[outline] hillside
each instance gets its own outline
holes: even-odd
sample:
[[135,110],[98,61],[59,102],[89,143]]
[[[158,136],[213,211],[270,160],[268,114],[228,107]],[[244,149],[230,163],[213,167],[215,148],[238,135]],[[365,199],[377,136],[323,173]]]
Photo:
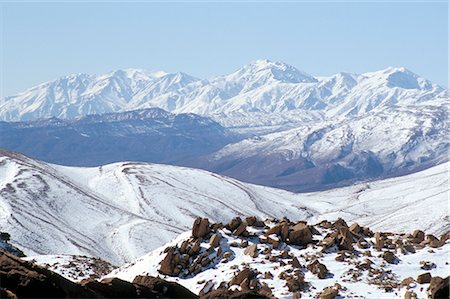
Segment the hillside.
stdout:
[[448,186],[447,163],[411,175],[323,192],[296,194],[281,190],[248,184],[201,170],[163,165],[125,162],[90,168],[63,167],[40,162],[12,152],[2,151],[0,161],[0,224],[2,230],[11,234],[11,242],[28,255],[51,254],[73,254],[97,256],[116,265],[134,259],[162,245],[189,228],[196,217],[207,217],[216,222],[226,222],[237,216],[255,215],[261,218],[281,218],[286,216],[294,221],[301,220],[317,221],[342,217],[348,221],[356,221],[373,229],[406,232],[419,227],[429,233],[440,234],[449,230],[449,221],[446,209]]

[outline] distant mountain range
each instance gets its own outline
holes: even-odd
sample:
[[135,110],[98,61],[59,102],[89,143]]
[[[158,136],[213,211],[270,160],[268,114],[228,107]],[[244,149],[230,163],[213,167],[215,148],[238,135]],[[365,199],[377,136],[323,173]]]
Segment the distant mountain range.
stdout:
[[132,69],[115,71],[105,75],[93,76],[84,74],[72,75],[34,87],[17,95],[5,98],[0,105],[0,135],[0,147],[24,153],[32,157],[59,164],[82,166],[91,166],[120,161],[137,161],[167,163],[202,168],[249,182],[297,191],[325,189],[366,180],[410,173],[448,161],[449,137],[449,91],[401,67],[360,74],[341,73],[328,77],[314,77],[284,63],[258,60],[230,74],[208,80],[198,79],[183,73],[150,72]]
[[198,79],[184,73],[149,72],[133,69],[115,71],[105,75],[93,76],[85,74],[71,75],[39,85],[14,96],[6,97],[0,107],[0,119],[6,121],[33,120],[40,118],[74,118],[87,115],[126,111],[152,107],[158,107],[174,113],[194,113],[204,115],[214,115],[257,112],[271,113],[297,110],[320,111],[327,117],[346,116],[357,116],[381,107],[397,105],[407,105],[448,99],[448,90],[436,85],[404,68],[389,68],[380,71],[361,74],[340,73],[329,77],[316,78],[284,63],[259,60],[241,68],[234,73],[209,80]]
[[158,108],[151,108],[134,111],[99,115],[92,115],[70,120],[65,120],[54,118],[42,120],[25,122],[0,122],[0,147],[7,148],[46,161],[66,165],[89,166],[95,166],[113,162],[126,161],[141,161],[165,163],[173,163],[217,151],[225,145],[239,139],[233,134],[209,118],[193,114],[173,114]]

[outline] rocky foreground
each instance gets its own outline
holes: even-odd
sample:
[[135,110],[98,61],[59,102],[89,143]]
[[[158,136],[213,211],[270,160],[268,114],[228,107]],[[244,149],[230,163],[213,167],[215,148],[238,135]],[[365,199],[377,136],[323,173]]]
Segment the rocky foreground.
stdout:
[[228,223],[212,223],[206,218],[196,218],[191,232],[183,234],[172,242],[129,264],[114,271],[106,277],[116,277],[132,281],[138,275],[161,276],[165,279],[177,282],[205,298],[232,298],[236,292],[244,292],[266,298],[319,298],[326,299],[343,297],[348,298],[448,298],[449,275],[448,255],[450,247],[450,233],[438,237],[418,230],[408,234],[399,234],[384,232],[374,232],[355,223],[349,226],[342,218],[334,222],[324,221],[314,225],[308,225],[305,221],[292,222],[287,219],[271,219],[264,221],[249,216],[245,220],[236,217]]
[[131,263],[103,275],[112,269],[112,265],[95,258],[75,256],[55,256],[19,257],[4,251],[0,251],[0,298],[223,298],[318,298],[322,299],[343,298],[449,298],[449,264],[450,234],[445,234],[439,237],[417,230],[408,234],[374,232],[355,223],[349,226],[342,218],[334,222],[324,221],[312,226],[303,221],[292,222],[287,219],[270,219],[263,221],[253,216],[245,219],[235,218],[228,223],[212,223],[206,218],[196,218],[191,231],[184,233],[170,243]]

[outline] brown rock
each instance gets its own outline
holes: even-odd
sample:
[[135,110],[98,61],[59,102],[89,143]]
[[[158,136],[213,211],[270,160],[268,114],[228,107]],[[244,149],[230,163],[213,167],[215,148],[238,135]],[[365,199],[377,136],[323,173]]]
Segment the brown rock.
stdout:
[[257,277],[256,276],[259,274],[257,272],[253,270],[248,268],[245,268],[238,273],[230,280],[229,285],[241,285],[242,282],[246,279],[250,280]]
[[432,277],[430,283],[428,290],[429,296],[429,298],[436,299],[445,299],[450,298],[449,293],[449,287],[450,289],[449,281],[449,277],[444,278],[438,277]]
[[386,239],[380,232],[376,232],[374,236],[375,238],[375,247],[377,250],[381,250],[385,245],[385,241]]
[[349,231],[354,234],[357,235],[361,234],[362,233],[362,229],[357,223],[353,223],[349,228]]
[[233,232],[233,233],[235,236],[239,236],[243,234],[243,233],[246,229],[247,227],[247,223],[245,222],[241,222],[241,223]]
[[352,251],[353,249],[353,236],[350,232],[347,227],[343,226],[340,226],[338,230],[338,238],[337,236],[338,242],[338,246],[340,250],[347,250]]
[[409,290],[405,292],[404,299],[417,299],[417,294],[414,292]]
[[217,234],[213,234],[210,239],[210,243],[209,241],[211,247],[216,248],[218,245],[219,247],[220,242],[222,238],[222,236],[221,235],[216,233]]
[[236,230],[240,225],[242,222],[241,218],[239,217],[235,217],[235,219],[234,217],[226,227],[232,232]]
[[160,267],[159,272],[161,272],[163,274],[171,276],[174,275],[174,270],[176,266],[175,259],[175,248],[171,247],[169,247],[169,249],[166,254],[165,258],[160,262]]
[[301,265],[298,259],[296,258],[298,257],[293,257],[291,261],[289,262],[292,266],[294,268],[301,268]]
[[419,243],[423,241],[424,241],[424,239],[425,235],[423,231],[419,230],[415,230],[412,234],[412,237],[415,243]]
[[210,230],[209,225],[209,220],[206,218],[202,218],[198,217],[194,222],[192,229],[192,236],[195,238],[203,238],[208,234]]
[[250,217],[246,217],[245,222],[250,226],[252,226],[257,220],[258,219],[254,216],[248,216]]
[[284,225],[287,225],[283,223],[282,224],[278,224],[269,229],[266,234],[267,236],[273,234],[279,235],[281,234],[281,230]]
[[326,287],[320,292],[319,297],[321,299],[332,299],[337,297],[339,293],[338,289],[337,289],[333,287]]
[[333,227],[337,229],[341,227],[345,227],[348,228],[348,226],[346,222],[342,218],[338,218],[332,225]]
[[248,255],[254,258],[258,256],[258,253],[257,244],[253,244],[249,246],[244,250],[244,254]]
[[432,278],[430,273],[428,272],[421,274],[417,277],[416,282],[417,280],[417,283],[421,284],[430,283],[431,279]]
[[286,278],[286,286],[290,292],[296,292],[302,290],[306,288],[307,284],[304,279],[304,276],[301,274],[297,274],[299,275],[290,276]]
[[320,263],[317,259],[315,260],[307,266],[307,269],[314,274],[315,274],[319,277],[317,278],[323,279],[327,277],[329,273],[329,272],[325,265]]
[[415,284],[415,282],[414,278],[410,277],[406,277],[408,278],[403,279],[401,283],[400,282],[400,286],[406,287],[408,288],[413,284]]
[[385,261],[391,264],[393,264],[397,262],[397,257],[390,251],[385,251],[384,253],[383,251],[382,257]]
[[289,243],[295,245],[301,245],[305,246],[310,243],[312,242],[312,234],[307,225],[303,224],[304,223],[299,223],[293,227],[293,230],[289,232]]

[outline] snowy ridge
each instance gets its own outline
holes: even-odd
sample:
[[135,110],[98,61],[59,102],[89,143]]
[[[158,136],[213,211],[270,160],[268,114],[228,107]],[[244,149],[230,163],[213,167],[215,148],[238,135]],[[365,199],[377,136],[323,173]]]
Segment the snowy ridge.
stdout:
[[[158,107],[175,113],[188,112],[206,115],[245,113],[251,116],[253,112],[278,114],[279,121],[283,121],[282,112],[298,110],[303,111],[322,111],[326,117],[362,115],[378,107],[385,107],[395,105],[409,105],[417,103],[443,101],[449,97],[448,90],[434,84],[404,68],[389,68],[379,71],[360,74],[339,73],[333,76],[316,78],[284,63],[259,60],[245,66],[231,74],[207,80],[198,79],[183,73],[168,74],[163,72],[151,73],[141,70],[118,70],[105,75],[93,76],[82,74],[72,75],[34,87],[17,95],[6,97],[0,105],[0,119],[8,121],[27,120],[52,117],[73,118],[90,114],[98,114],[154,107]],[[251,118],[247,126],[253,125]]]
[[419,227],[430,233],[438,234],[449,230],[449,221],[446,209],[448,186],[447,163],[411,175],[323,192],[298,194],[276,189],[248,184],[201,170],[163,165],[125,162],[90,168],[63,167],[39,162],[11,152],[2,151],[0,161],[0,224],[2,230],[11,234],[11,243],[16,245],[28,255],[51,254],[70,254],[96,256],[115,264],[134,259],[167,242],[190,227],[193,219],[200,216],[219,222],[225,222],[236,216],[256,215],[261,218],[286,216],[293,220],[307,219],[313,221],[342,217],[349,221],[357,221],[372,228],[401,232],[410,231]]

